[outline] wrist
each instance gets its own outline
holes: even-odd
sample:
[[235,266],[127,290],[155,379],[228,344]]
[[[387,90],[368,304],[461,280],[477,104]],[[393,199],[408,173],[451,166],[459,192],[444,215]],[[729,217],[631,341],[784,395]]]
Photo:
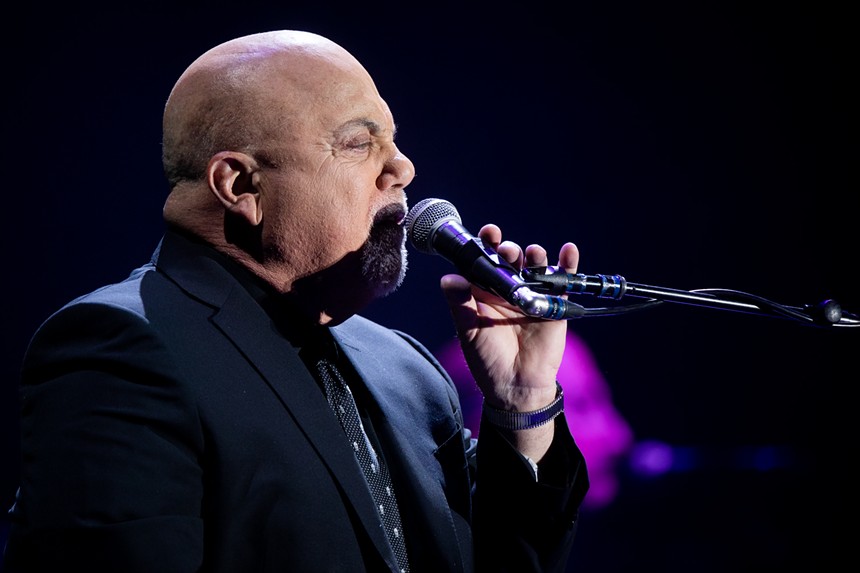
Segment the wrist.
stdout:
[[550,422],[563,412],[563,390],[560,384],[556,381],[556,395],[551,403],[539,409],[528,411],[505,410],[493,407],[484,400],[483,409],[483,417],[496,427],[508,430],[519,430],[530,429],[542,426]]

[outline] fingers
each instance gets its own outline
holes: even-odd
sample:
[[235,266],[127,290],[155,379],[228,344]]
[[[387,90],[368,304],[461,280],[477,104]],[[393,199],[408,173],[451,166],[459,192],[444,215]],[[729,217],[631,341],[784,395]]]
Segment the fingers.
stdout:
[[501,242],[502,233],[500,229],[497,225],[491,224],[487,224],[481,228],[478,234],[482,241],[496,250]]
[[489,246],[495,250],[504,260],[519,269],[523,267],[523,252],[517,244],[510,241],[502,241],[502,236],[500,228],[493,224],[488,224],[483,226],[479,232],[479,236],[485,245]]
[[535,267],[546,266],[549,264],[546,250],[539,245],[533,244],[526,247],[525,252],[525,266],[530,267]]
[[[518,268],[548,266],[550,262],[545,249],[538,244],[528,245],[524,251],[515,243],[511,241],[503,241],[500,228],[493,224],[487,224],[479,231],[479,236],[484,243],[494,249],[504,260]],[[579,251],[574,243],[568,242],[560,248],[557,265],[569,273],[576,273],[579,262]]]
[[561,247],[559,255],[559,261],[558,265],[563,268],[564,268],[567,273],[575,274],[577,272],[580,255],[577,247],[574,243],[568,242]]

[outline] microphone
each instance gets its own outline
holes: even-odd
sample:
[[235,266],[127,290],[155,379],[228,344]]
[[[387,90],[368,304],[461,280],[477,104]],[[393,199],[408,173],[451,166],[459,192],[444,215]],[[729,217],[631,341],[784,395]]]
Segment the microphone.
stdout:
[[[419,202],[407,213],[404,222],[408,238],[415,249],[426,254],[437,254],[449,260],[470,283],[499,296],[531,317],[560,320],[590,316],[612,316],[654,307],[665,302],[670,302],[791,319],[820,326],[860,327],[860,314],[845,312],[836,301],[826,300],[816,305],[797,307],[780,304],[752,294],[730,289],[702,289],[686,291],[629,282],[621,275],[596,275],[570,274],[558,267],[537,267],[518,270],[502,259],[494,250],[464,228],[456,208],[449,202],[441,199],[429,198]],[[585,308],[562,297],[571,294],[589,294],[598,298],[618,300],[626,296],[647,299],[639,304],[613,305],[606,308]]]
[[519,271],[500,257],[498,253],[464,228],[457,210],[450,202],[441,199],[429,198],[421,201],[410,209],[404,220],[408,238],[415,249],[426,254],[436,254],[448,259],[467,280],[482,289],[494,293],[519,309],[528,316],[558,320],[577,318],[585,314],[585,308],[560,297],[537,293],[527,286]]

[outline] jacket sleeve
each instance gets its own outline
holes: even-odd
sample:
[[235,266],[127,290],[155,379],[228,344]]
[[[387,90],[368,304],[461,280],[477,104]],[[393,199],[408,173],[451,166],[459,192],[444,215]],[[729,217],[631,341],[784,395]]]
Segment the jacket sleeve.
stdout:
[[107,305],[77,304],[63,310],[46,322],[33,339],[24,362],[21,391],[23,472],[17,501],[10,513],[12,525],[7,545],[5,564],[8,572],[79,570],[94,572],[196,571],[202,561],[201,468],[198,462],[202,441],[192,401],[181,392],[170,355],[141,315]]
[[584,458],[571,436],[563,415],[554,419],[555,433],[552,446],[539,464],[538,482],[528,461],[491,425],[485,422],[481,425],[476,454],[476,481],[473,499],[473,533],[477,571],[499,573],[561,572],[565,570],[575,534],[579,507],[589,486]]
[[[564,414],[554,419],[555,433],[552,445],[539,464],[538,481],[530,464],[498,430],[489,423],[482,423],[478,439],[474,438],[470,430],[464,427],[462,437],[471,479],[472,503],[471,523],[475,569],[480,573],[560,573],[565,570],[575,534],[579,508],[589,487],[585,461],[570,432]],[[439,361],[411,336],[398,332],[408,341],[439,371],[452,391],[453,400],[457,400],[456,385]],[[459,404],[455,404],[457,423],[463,427],[463,419]]]

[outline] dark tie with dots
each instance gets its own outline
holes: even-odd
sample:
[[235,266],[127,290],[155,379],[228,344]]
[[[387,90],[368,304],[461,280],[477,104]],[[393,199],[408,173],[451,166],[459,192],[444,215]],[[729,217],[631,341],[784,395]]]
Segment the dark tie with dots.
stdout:
[[400,516],[389,473],[387,468],[373,448],[365,432],[351,391],[334,364],[326,359],[319,359],[316,364],[323,382],[328,401],[338,418],[350,443],[362,469],[376,504],[377,510],[398,563],[399,570],[403,573],[407,573],[409,569]]

